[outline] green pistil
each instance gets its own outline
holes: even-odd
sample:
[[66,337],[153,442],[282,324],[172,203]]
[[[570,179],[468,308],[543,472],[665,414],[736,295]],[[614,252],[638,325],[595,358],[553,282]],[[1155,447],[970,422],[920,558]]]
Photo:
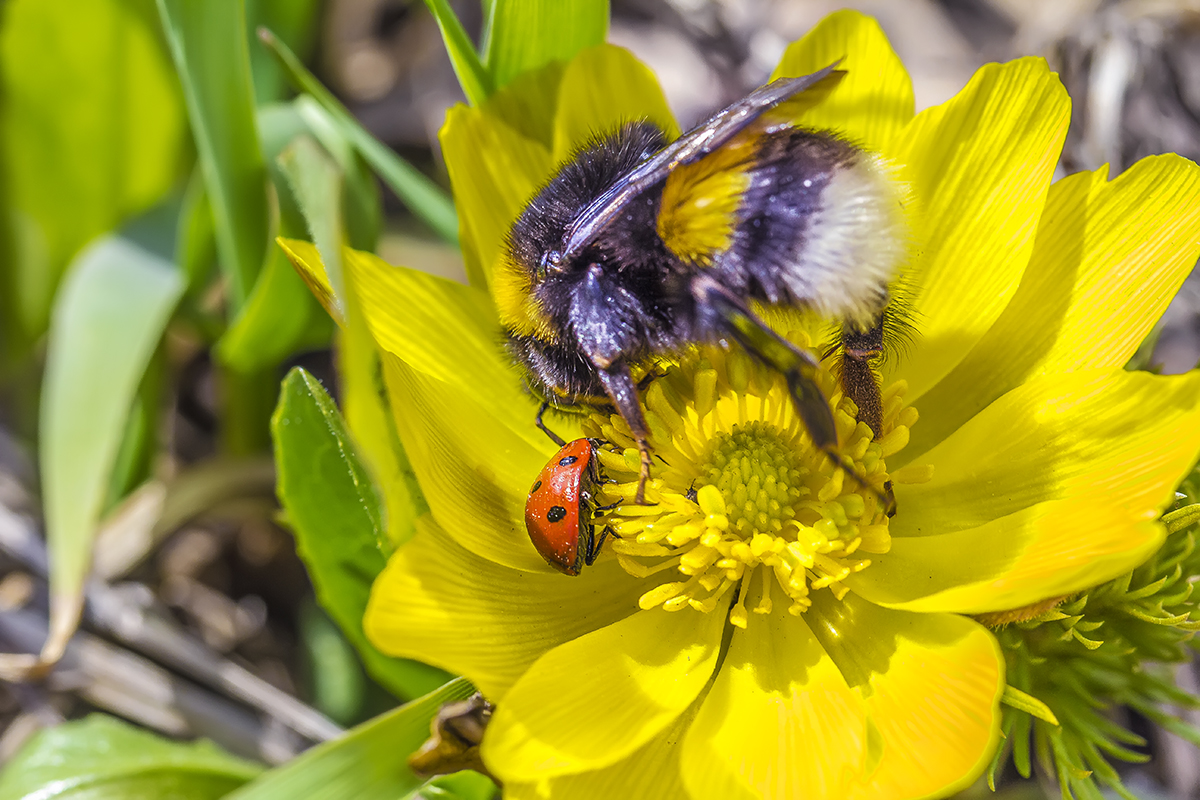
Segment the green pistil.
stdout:
[[747,539],[757,532],[774,534],[782,531],[785,524],[796,518],[797,504],[808,491],[802,484],[803,476],[796,451],[787,446],[773,426],[760,420],[734,426],[731,432],[720,431],[711,439],[711,448],[697,486],[710,485],[720,490],[728,510],[727,515],[733,532]]

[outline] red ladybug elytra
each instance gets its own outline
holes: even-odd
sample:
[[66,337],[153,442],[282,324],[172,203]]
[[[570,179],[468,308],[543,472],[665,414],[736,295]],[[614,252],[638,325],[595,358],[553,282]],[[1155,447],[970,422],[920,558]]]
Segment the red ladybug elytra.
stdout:
[[568,575],[578,575],[583,566],[593,564],[608,532],[607,528],[596,538],[592,517],[595,511],[595,495],[600,479],[596,452],[599,442],[593,439],[581,438],[565,444],[541,471],[531,489],[525,506],[525,522],[530,539],[539,553],[551,566]]

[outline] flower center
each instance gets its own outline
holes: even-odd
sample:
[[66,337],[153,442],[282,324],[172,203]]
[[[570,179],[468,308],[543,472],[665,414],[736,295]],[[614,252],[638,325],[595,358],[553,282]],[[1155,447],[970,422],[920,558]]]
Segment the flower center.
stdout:
[[[653,381],[643,394],[655,458],[645,506],[633,505],[639,465],[635,442],[619,416],[592,415],[583,423],[586,435],[607,440],[615,449],[601,447],[599,456],[606,481],[601,488],[601,506],[611,506],[594,520],[614,533],[611,547],[623,568],[632,575],[672,577],[640,597],[641,608],[713,610],[734,592],[729,621],[745,628],[749,611],[766,614],[773,610],[772,583],[782,589],[792,614],[801,614],[811,606],[810,592],[828,588],[839,600],[847,592],[843,579],[870,566],[869,555],[889,550],[888,520],[879,500],[889,479],[884,459],[905,445],[918,412],[903,404],[903,381],[883,390],[883,435],[876,441],[868,424],[856,422],[857,407],[841,390],[828,363],[817,372],[816,381],[833,408],[841,454],[859,477],[852,477],[813,444],[795,409],[784,377],[756,363],[739,351],[726,352],[712,346],[683,359]],[[799,347],[811,347],[803,333],[792,338]]]

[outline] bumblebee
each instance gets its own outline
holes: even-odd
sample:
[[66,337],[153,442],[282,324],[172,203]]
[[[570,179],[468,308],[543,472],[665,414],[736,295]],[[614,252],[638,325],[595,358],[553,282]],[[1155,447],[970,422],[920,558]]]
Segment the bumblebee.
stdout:
[[905,188],[882,158],[835,134],[796,128],[788,111],[806,89],[841,79],[836,63],[808,76],[774,81],[723,110],[671,143],[653,122],[633,122],[580,148],[534,197],[512,226],[495,279],[497,305],[511,355],[527,372],[531,388],[554,403],[611,402],[637,439],[642,465],[636,501],[642,503],[652,460],[634,370],[697,343],[732,341],[785,377],[800,417],[816,446],[857,477],[840,453],[832,413],[814,378],[819,360],[775,333],[752,310],[751,303],[806,309],[842,322],[842,385],[878,436],[881,393],[869,363],[882,351],[882,330],[890,283],[907,256],[909,235],[905,211]]

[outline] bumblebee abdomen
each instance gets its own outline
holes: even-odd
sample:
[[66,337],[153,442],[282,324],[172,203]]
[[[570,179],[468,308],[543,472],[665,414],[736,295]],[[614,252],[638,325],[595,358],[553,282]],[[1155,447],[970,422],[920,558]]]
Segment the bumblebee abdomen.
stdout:
[[694,164],[678,168],[667,180],[657,229],[668,249],[683,261],[717,271],[720,282],[744,295],[772,304],[797,305],[811,308],[822,315],[865,325],[884,304],[887,286],[907,256],[909,235],[904,205],[905,188],[882,159],[832,135],[792,128],[746,133],[738,142]]

